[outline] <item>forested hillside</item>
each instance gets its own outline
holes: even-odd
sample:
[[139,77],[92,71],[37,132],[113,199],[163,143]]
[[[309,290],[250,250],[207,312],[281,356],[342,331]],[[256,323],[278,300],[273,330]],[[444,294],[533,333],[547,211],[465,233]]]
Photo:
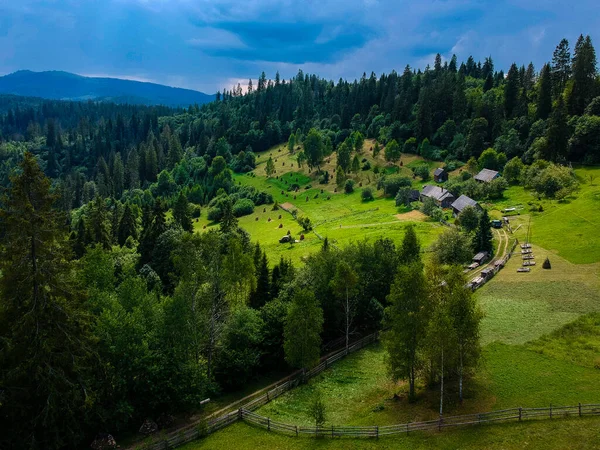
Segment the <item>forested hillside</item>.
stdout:
[[[272,193],[238,182],[233,173],[248,173],[256,167],[256,154],[286,141],[297,162],[316,172],[335,151],[340,176],[356,169],[365,138],[374,139],[374,152],[381,150],[392,169],[404,152],[449,165],[484,159],[485,168],[511,171],[518,182],[525,163],[547,168],[543,160],[559,164],[600,162],[600,90],[595,51],[590,38],[581,36],[572,51],[563,39],[549,63],[540,68],[513,64],[506,73],[495,67],[491,56],[482,62],[435,59],[433,67],[367,77],[336,83],[300,72],[291,80],[261,78],[243,94],[240,86],[218,94],[215,103],[178,109],[93,102],[62,102],[12,96],[0,96],[0,362],[0,443],[12,448],[83,448],[96,433],[136,430],[147,416],[169,422],[169,416],[197,410],[202,399],[237,389],[272,370],[311,366],[332,341],[381,329],[386,307],[403,298],[402,280],[417,279],[422,290],[433,289],[424,278],[419,238],[410,227],[402,243],[383,238],[335,249],[325,238],[320,249],[299,266],[284,258],[270,262],[260,242],[253,242],[236,218],[253,212],[255,207],[274,208]],[[446,278],[453,289],[465,286],[460,270],[429,273],[437,289]],[[209,231],[193,233],[193,220],[204,215],[220,225]],[[462,361],[447,361],[447,372],[464,374]],[[487,247],[492,249],[487,212],[474,228],[488,228]],[[311,343],[311,352],[297,351],[304,345],[298,335]],[[441,330],[448,318],[432,314]],[[440,367],[431,366],[431,380],[439,378]],[[350,313],[349,296],[357,302]],[[547,193],[554,197],[560,184]]]

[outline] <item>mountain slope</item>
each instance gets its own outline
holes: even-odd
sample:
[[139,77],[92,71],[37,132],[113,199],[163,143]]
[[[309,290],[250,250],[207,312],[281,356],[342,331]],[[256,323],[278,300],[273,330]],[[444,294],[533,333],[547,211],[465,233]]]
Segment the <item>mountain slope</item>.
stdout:
[[111,78],[98,78],[86,77],[66,72],[54,71],[41,72],[23,71],[19,71],[0,77],[0,93],[56,99],[69,100],[88,100],[111,101],[117,103],[126,103],[151,105],[180,106],[185,107],[191,104],[203,104],[213,101],[215,96],[192,90],[172,87],[151,83]]

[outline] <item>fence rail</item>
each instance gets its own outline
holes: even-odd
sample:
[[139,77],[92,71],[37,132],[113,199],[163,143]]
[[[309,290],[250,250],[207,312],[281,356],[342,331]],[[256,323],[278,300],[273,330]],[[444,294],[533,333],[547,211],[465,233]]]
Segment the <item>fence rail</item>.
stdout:
[[272,431],[298,436],[303,435],[329,437],[377,438],[386,436],[407,434],[417,431],[439,431],[445,428],[485,424],[488,423],[533,420],[543,418],[548,419],[600,415],[600,404],[579,404],[574,406],[554,406],[538,408],[514,408],[483,413],[442,417],[436,420],[409,423],[385,426],[324,426],[320,427],[298,426],[275,421],[247,410],[240,409],[239,418],[243,421],[252,425]]
[[[226,409],[221,411],[219,416],[211,416],[204,422],[193,425],[168,435],[157,442],[140,444],[139,448],[146,450],[165,450],[175,448],[186,443],[217,431],[243,418],[244,414],[251,413],[286,392],[297,386],[302,382],[321,373],[337,361],[354,352],[363,348],[379,339],[379,332],[375,332],[352,343],[348,348],[344,348],[330,355],[319,364],[308,371],[300,371],[292,375],[284,382],[272,388],[260,391],[246,398],[247,402],[237,402],[231,405]],[[268,417],[256,424],[274,431],[290,431],[291,425],[271,422]],[[298,431],[294,427],[294,434],[307,434],[308,432],[298,427]],[[322,431],[315,431],[315,435],[320,435]]]

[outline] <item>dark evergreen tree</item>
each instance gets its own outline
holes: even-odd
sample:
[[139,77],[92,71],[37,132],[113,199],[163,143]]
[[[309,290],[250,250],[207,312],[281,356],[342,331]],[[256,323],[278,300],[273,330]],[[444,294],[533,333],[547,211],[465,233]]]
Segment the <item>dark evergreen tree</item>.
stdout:
[[569,41],[563,38],[554,51],[552,62],[552,69],[553,87],[554,97],[557,97],[562,94],[571,75],[571,56],[569,46]]
[[487,252],[491,255],[493,251],[493,244],[492,240],[493,238],[490,221],[488,213],[485,208],[479,219],[479,223],[473,238],[473,247],[475,252]]
[[187,198],[183,192],[181,191],[173,208],[173,218],[177,224],[181,226],[183,230],[189,232],[193,231],[193,225],[189,205]]
[[550,114],[552,107],[552,85],[551,70],[549,65],[545,64],[541,72],[538,86],[537,109],[537,117],[543,120],[547,119]]
[[137,226],[136,219],[128,202],[125,206],[124,211],[119,224],[118,231],[118,244],[123,247],[130,236],[137,241]]
[[70,258],[65,231],[62,226],[65,219],[52,208],[58,198],[50,192],[50,182],[39,167],[34,156],[27,152],[20,166],[21,172],[11,179],[12,187],[1,200],[0,221],[3,225],[0,264],[0,302],[0,385],[2,389],[2,404],[0,418],[4,432],[0,436],[0,447],[13,448],[48,449],[77,448],[84,435],[85,416],[91,412],[88,400],[94,393],[89,371],[92,361],[92,341],[88,331],[88,320],[84,311],[83,300],[72,278],[73,271],[68,262]]
[[519,87],[520,83],[519,69],[518,69],[516,64],[513,63],[511,66],[507,76],[504,91],[504,106],[505,114],[507,118],[511,118],[515,109],[517,106],[520,91]]
[[258,265],[255,267],[256,273],[256,289],[250,294],[250,304],[253,308],[258,309],[262,307],[270,298],[271,287],[270,284],[270,276],[266,252],[263,251],[258,261]]
[[595,96],[596,90],[597,63],[595,50],[592,44],[590,36],[583,37],[581,34],[575,48],[572,65],[573,78],[573,83],[572,90],[569,97],[569,112],[573,115],[579,115],[583,114],[586,106]]

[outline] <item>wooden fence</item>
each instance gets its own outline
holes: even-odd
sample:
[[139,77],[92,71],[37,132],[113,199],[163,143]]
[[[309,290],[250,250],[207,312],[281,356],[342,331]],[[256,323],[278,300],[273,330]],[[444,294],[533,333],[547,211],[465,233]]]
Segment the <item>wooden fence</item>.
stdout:
[[417,431],[440,431],[446,428],[499,422],[522,421],[533,419],[577,417],[600,415],[600,404],[579,404],[575,406],[553,406],[542,408],[515,408],[475,414],[441,417],[436,420],[417,422],[386,426],[329,426],[317,427],[292,425],[271,420],[271,419],[243,409],[239,410],[239,416],[243,421],[270,431],[278,432],[294,436],[303,436],[301,435],[328,437],[377,438],[387,436],[407,434]]
[[[161,450],[172,449],[217,431],[243,418],[243,413],[250,413],[295,387],[302,382],[319,374],[337,361],[354,352],[363,348],[379,339],[379,332],[375,332],[351,344],[348,348],[344,348],[323,359],[321,363],[307,371],[300,371],[290,377],[284,382],[270,389],[259,391],[260,395],[253,395],[246,398],[247,402],[237,402],[220,411],[220,415],[216,417],[210,417],[205,421],[180,430],[163,437],[156,437],[155,442],[140,444],[138,448],[146,450]],[[283,427],[286,424],[277,424]]]

